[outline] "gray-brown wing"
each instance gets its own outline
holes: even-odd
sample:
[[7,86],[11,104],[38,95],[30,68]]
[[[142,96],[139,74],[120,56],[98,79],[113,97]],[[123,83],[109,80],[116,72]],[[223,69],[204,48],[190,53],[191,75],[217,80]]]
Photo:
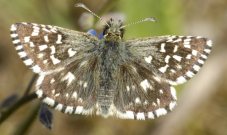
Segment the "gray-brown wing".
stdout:
[[12,41],[20,57],[26,65],[33,69],[34,73],[47,72],[45,71],[55,70],[60,67],[62,67],[66,65],[75,59],[79,59],[83,57],[83,53],[90,49],[94,47],[94,45],[98,44],[98,39],[95,37],[86,33],[71,30],[55,26],[46,25],[31,23],[17,23],[12,25],[11,26],[11,35]]
[[116,73],[116,80],[117,84],[116,93],[114,101],[114,107],[113,111],[117,117],[128,119],[138,119],[136,120],[153,119],[166,114],[174,108],[176,104],[176,93],[174,87],[171,87],[168,82],[159,78],[151,71],[137,62],[133,61],[129,61],[121,65]]
[[147,68],[153,72],[159,77],[163,78],[169,81],[170,84],[175,85],[183,83],[187,80],[194,76],[199,70],[202,66],[207,58],[211,50],[212,45],[212,41],[202,37],[184,36],[161,36],[159,37],[155,37],[138,39],[126,41],[126,45],[134,57],[139,61],[141,60],[143,64],[145,64]]
[[45,103],[54,108],[65,113],[72,114],[93,114],[96,110],[97,90],[100,88],[99,83],[99,60],[97,56],[92,53],[88,53],[90,54],[85,55],[86,57],[79,59],[75,60],[64,67],[64,69],[59,70],[56,72],[45,72],[41,73],[37,81],[36,88],[36,92],[39,98],[41,98]]

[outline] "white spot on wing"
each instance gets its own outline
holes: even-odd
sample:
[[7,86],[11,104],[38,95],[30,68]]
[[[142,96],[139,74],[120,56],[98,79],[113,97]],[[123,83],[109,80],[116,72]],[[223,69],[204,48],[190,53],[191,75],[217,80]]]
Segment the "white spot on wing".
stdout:
[[77,52],[75,51],[71,48],[69,48],[68,51],[69,58],[70,57],[74,56]]
[[189,77],[192,78],[194,75],[194,73],[190,71],[189,71],[185,74]]
[[143,112],[139,112],[138,114],[137,112],[136,119],[139,120],[145,120],[145,116]]
[[83,106],[77,106],[75,112],[75,114],[81,114],[83,110]]
[[83,86],[85,89],[87,86],[87,82],[85,82]]
[[42,51],[48,48],[48,46],[46,45],[40,45],[39,48],[40,51]]
[[163,90],[161,88],[159,91],[160,94],[163,94]]
[[32,36],[38,36],[40,31],[40,28],[37,26],[33,24],[34,26],[33,27],[33,31],[31,35]]
[[41,68],[37,65],[36,65],[32,67],[33,72],[37,73],[41,72]]
[[51,91],[53,95],[54,94],[55,94],[55,89]]
[[178,61],[180,62],[182,58],[182,57],[177,55],[173,55],[173,58]]
[[176,105],[176,102],[174,101],[172,101],[169,105],[169,110],[170,108],[171,112]]
[[73,112],[73,107],[71,106],[67,106],[65,110],[65,114],[66,113],[72,114]]
[[175,88],[171,86],[170,89],[171,94],[175,101],[176,99],[177,101],[177,97]]
[[156,107],[158,105],[156,103],[152,102],[152,105]]
[[165,58],[165,62],[168,63],[169,63],[169,59],[171,58],[168,54]]
[[162,116],[166,114],[167,114],[167,113],[166,109],[162,108],[160,108],[155,111],[155,112],[157,116],[157,117]]
[[17,29],[15,24],[11,25],[10,31],[11,30],[12,31],[16,31]]
[[36,91],[36,93],[39,99],[40,98],[41,98],[43,94],[43,91],[39,89],[39,90]]
[[73,92],[72,97],[73,98],[77,99],[77,92]]
[[19,50],[23,49],[23,46],[21,45],[17,46],[15,46],[17,47],[14,49]]
[[68,80],[67,85],[70,85],[75,78],[75,76],[70,72],[69,72],[61,79],[64,80]]
[[213,41],[209,40],[206,42],[209,47],[213,46],[212,45],[212,42]]
[[26,43],[30,42],[30,36],[26,36],[28,37],[24,37],[24,42]]
[[44,60],[43,61],[44,64],[48,63],[48,59]]
[[150,119],[154,119],[154,115],[153,112],[148,112],[148,118]]
[[54,65],[60,63],[60,60],[54,57],[54,55],[51,55],[50,57]]
[[164,65],[166,66],[159,68],[159,71],[163,73],[167,72],[166,71],[169,66],[168,65]]
[[188,44],[184,44],[184,47],[186,48],[190,48],[192,47]]
[[52,85],[55,81],[55,79],[53,77],[50,82]]
[[143,80],[140,84],[141,88],[142,87],[145,92],[147,91],[147,89],[151,87],[147,79]]
[[191,59],[192,55],[190,54],[189,53],[186,57],[186,59]]
[[17,39],[12,41],[14,43],[12,44],[17,44],[21,42],[19,41],[21,40]]
[[161,82],[161,78],[157,76],[153,76],[153,77],[157,82]]
[[187,81],[183,76],[181,76],[177,78],[176,81],[179,85],[180,84],[183,83]]
[[128,86],[126,86],[127,91],[130,91],[130,87]]
[[62,35],[58,34],[56,44],[62,44],[62,40],[61,42],[62,38]]
[[161,99],[157,98],[157,102],[156,100],[158,106],[160,106],[160,100]]
[[201,56],[203,59],[207,59],[207,56],[202,54]]
[[196,65],[195,66],[194,64],[193,69],[198,72],[200,70],[200,66]]
[[165,47],[165,45],[167,44],[163,43],[162,42],[160,52],[166,52]]
[[31,42],[29,43],[30,47],[35,47],[35,46],[33,42]]
[[172,42],[175,43],[182,41],[182,39],[180,38],[177,39]]
[[51,46],[50,49],[51,49],[51,53],[52,55],[55,54],[56,50],[55,52],[55,46]]
[[211,51],[210,49],[205,49],[204,51],[209,54]]
[[[48,29],[44,28],[42,28],[42,30],[48,33],[50,32]],[[42,25],[42,27],[43,27],[43,26]]]
[[199,51],[193,50],[192,51],[192,55],[197,56],[198,52]]
[[63,108],[63,104],[58,104],[55,108],[56,110],[61,111]]
[[82,61],[80,65],[80,67],[85,65],[86,63],[87,65],[87,61]]
[[30,66],[28,65],[32,65],[33,61],[30,59],[28,59],[24,61],[25,65]]
[[43,53],[39,53],[37,57],[39,58],[43,58],[44,56],[44,54]]
[[47,97],[43,99],[43,103],[44,102],[49,105],[52,106],[54,106],[55,101],[52,99],[48,97]]
[[177,52],[178,48],[177,44],[176,46],[175,44],[173,52],[175,52],[173,53]]
[[132,111],[126,111],[126,118],[130,119],[134,119],[134,112]]
[[204,64],[204,61],[200,59],[198,59],[198,63],[203,64]]
[[144,57],[145,61],[150,64],[152,60],[152,56],[147,56],[149,57]]
[[139,97],[138,96],[135,100],[136,105],[137,104],[141,104],[141,101]]
[[53,96],[57,97],[60,96],[60,93],[57,93]]
[[18,55],[22,58],[26,56],[27,54],[24,52],[19,52]]
[[14,33],[10,35],[12,38],[19,37],[17,36],[19,35]]
[[45,75],[43,74],[41,74],[37,80],[36,85],[36,86],[40,86],[38,85],[42,84],[42,82],[44,79]]
[[48,42],[49,42],[49,40],[48,35],[45,35],[44,38],[45,41]]
[[191,38],[186,38],[188,39],[184,39],[184,42],[190,42],[191,40]]

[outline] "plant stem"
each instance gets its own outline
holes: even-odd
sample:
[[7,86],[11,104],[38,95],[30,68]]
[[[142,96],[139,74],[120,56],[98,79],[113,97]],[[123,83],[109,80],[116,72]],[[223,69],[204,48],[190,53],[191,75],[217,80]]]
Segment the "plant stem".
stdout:
[[2,110],[0,113],[0,125],[14,112],[20,107],[25,104],[31,101],[36,98],[37,98],[37,96],[35,92],[32,93],[26,96],[24,96],[21,98],[14,104],[6,110]]

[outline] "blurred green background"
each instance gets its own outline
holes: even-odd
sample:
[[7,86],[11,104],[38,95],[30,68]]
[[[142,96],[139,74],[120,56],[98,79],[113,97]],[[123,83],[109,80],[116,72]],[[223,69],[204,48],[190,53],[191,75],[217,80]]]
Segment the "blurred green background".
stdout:
[[[33,22],[43,24],[56,25],[62,27],[86,32],[89,27],[94,28],[100,31],[100,27],[97,22],[97,18],[93,19],[92,17],[83,14],[85,10],[73,7],[75,3],[82,2],[86,4],[90,9],[105,19],[115,16],[123,18],[126,24],[132,22],[137,21],[146,17],[155,17],[158,21],[155,23],[148,22],[131,26],[126,28],[125,39],[149,36],[166,35],[196,35],[208,37],[214,41],[214,47],[212,53],[208,60],[197,76],[184,85],[178,86],[177,89],[179,101],[175,110],[171,113],[158,119],[145,121],[124,120],[113,118],[104,119],[104,118],[92,116],[69,116],[53,110],[54,116],[53,128],[51,131],[45,128],[37,119],[31,124],[29,124],[28,129],[24,134],[33,135],[59,135],[63,134],[72,135],[113,135],[117,134],[122,135],[198,135],[227,135],[227,62],[225,58],[227,58],[227,0],[134,0],[37,0],[0,0],[0,101],[14,93],[23,94],[25,89],[33,75],[33,73],[25,66],[17,55],[10,38],[9,29],[11,24],[18,22]],[[40,101],[34,100],[17,111],[0,126],[0,135],[16,135],[23,128],[28,115],[32,112],[34,108]]]

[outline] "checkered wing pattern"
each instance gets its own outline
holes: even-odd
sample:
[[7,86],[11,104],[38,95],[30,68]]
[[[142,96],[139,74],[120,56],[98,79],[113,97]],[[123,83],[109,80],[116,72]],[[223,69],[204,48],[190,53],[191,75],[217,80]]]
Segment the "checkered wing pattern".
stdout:
[[185,82],[191,78],[197,73],[204,63],[208,56],[211,51],[212,41],[202,37],[184,36],[161,36],[159,37],[155,37],[140,39],[130,40],[126,42],[126,45],[138,60],[142,60],[142,63],[144,63],[148,69],[154,71],[157,76],[156,77],[164,79],[172,85],[176,85],[181,84]]
[[[67,65],[64,69],[57,72],[47,73],[40,74],[36,87],[37,91],[36,92],[39,98],[43,98],[41,99],[46,103],[57,110],[70,114],[90,114],[94,112],[96,101],[96,92],[99,88],[98,77],[99,70],[97,66],[97,57],[91,53],[84,58],[76,60]],[[89,59],[85,58],[87,57],[91,58]]]
[[164,80],[158,77],[155,73],[143,66],[142,67],[140,62],[130,61],[124,64],[119,67],[117,74],[117,87],[116,89],[117,93],[115,97],[114,104],[117,109],[116,114],[119,117],[129,119],[135,119],[140,120],[149,119],[153,119],[162,115],[164,115],[175,107],[176,103],[176,93],[174,87],[170,86],[170,84]]
[[[94,81],[97,80],[94,76],[97,70],[94,65],[96,65],[96,57],[93,57],[92,48],[94,48],[98,42],[97,38],[89,34],[81,32],[74,31],[62,28],[55,26],[35,24],[33,23],[16,23],[11,26],[11,35],[13,42],[20,57],[27,66],[31,68],[34,72],[40,74],[36,84],[36,92],[39,98],[40,98],[47,104],[56,109],[65,113],[74,113],[78,114],[82,113],[89,113],[93,110],[93,106],[95,102],[93,93],[98,86],[94,84]],[[89,50],[91,53],[86,52]]]
[[[92,47],[97,43],[97,38],[86,33],[79,32],[66,29],[55,26],[35,24],[36,23],[16,23],[11,26],[11,37],[18,53],[21,58],[25,64],[31,68],[35,73],[39,73],[48,71],[53,70],[58,70],[59,65],[64,66],[73,61],[73,58],[79,59],[85,51],[89,50]],[[77,56],[79,57],[72,57]]]
[[[155,118],[165,114],[173,109],[176,104],[176,93],[173,85],[181,84],[188,80],[196,74],[202,66],[207,58],[211,50],[212,44],[211,40],[202,37],[184,36],[163,36],[130,40],[124,41],[115,39],[119,38],[119,31],[123,35],[123,30],[116,31],[115,27],[121,28],[121,24],[114,26],[110,24],[104,30],[104,39],[100,40],[89,34],[66,29],[55,26],[34,24],[35,23],[16,23],[11,26],[11,36],[17,51],[23,62],[35,72],[40,74],[36,84],[36,93],[45,103],[56,109],[65,113],[74,114],[94,114],[101,115],[105,117],[112,116],[116,116],[121,118],[142,120]],[[115,32],[111,34],[111,30]]]

